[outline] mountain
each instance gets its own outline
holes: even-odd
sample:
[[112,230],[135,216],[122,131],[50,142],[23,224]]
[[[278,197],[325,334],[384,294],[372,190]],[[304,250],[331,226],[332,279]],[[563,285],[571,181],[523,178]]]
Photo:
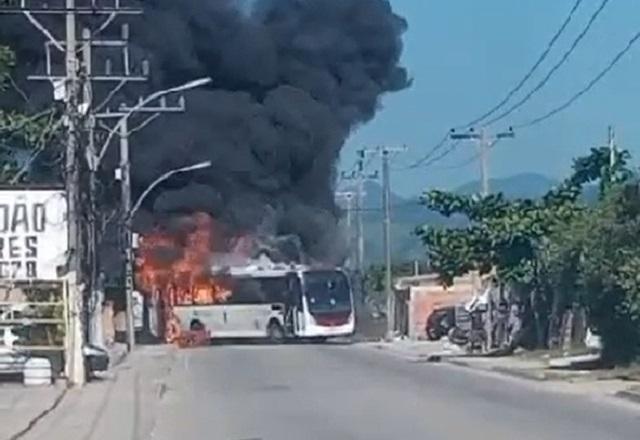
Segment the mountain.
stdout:
[[[463,226],[465,222],[464,218],[458,217],[446,218],[424,207],[420,202],[418,196],[407,198],[391,193],[392,243],[392,253],[394,261],[408,261],[416,259],[424,259],[424,250],[419,239],[414,232],[417,227],[425,224],[440,226]],[[384,258],[383,253],[383,232],[382,187],[376,182],[367,182],[364,187],[365,194],[363,198],[363,217],[365,241],[365,258],[368,264],[382,262]],[[490,187],[493,192],[501,192],[509,198],[537,198],[541,196],[559,182],[536,173],[522,173],[510,177],[490,180]],[[471,194],[478,193],[480,189],[480,181],[473,181],[458,187],[454,191],[461,194]]]
[[[541,197],[553,187],[561,183],[543,175],[535,173],[523,173],[504,178],[490,179],[489,184],[491,192],[502,192],[508,199],[523,198],[528,198],[533,199]],[[477,180],[465,184],[454,190],[458,193],[468,195],[480,193],[481,189],[481,182]]]

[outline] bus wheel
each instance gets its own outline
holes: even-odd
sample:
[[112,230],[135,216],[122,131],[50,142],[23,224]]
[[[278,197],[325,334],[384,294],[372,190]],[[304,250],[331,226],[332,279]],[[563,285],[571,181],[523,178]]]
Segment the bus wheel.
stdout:
[[272,321],[267,328],[267,335],[269,342],[274,343],[283,343],[285,336],[284,331],[281,325],[275,321]]

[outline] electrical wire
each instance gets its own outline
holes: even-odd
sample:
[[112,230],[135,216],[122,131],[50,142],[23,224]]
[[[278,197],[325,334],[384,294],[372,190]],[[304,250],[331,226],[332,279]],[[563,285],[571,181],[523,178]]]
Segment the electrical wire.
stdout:
[[461,162],[455,164],[443,166],[438,167],[439,170],[454,170],[462,168],[468,166],[479,159],[480,158],[480,154],[475,152],[472,156],[465,160]]
[[434,154],[444,147],[446,143],[449,139],[449,132],[447,132],[441,140],[427,151],[427,153],[419,159],[409,165],[402,167],[393,168],[392,171],[403,171],[410,170],[422,167],[425,162],[429,161]]
[[603,0],[600,5],[590,18],[587,24],[573,42],[568,50],[563,55],[561,59],[554,65],[543,79],[528,93],[521,99],[497,116],[491,119],[484,124],[486,126],[490,125],[503,119],[508,116],[527,102],[540,90],[548,83],[551,78],[566,62],[587,34],[598,17],[606,7],[610,0]]
[[[552,67],[544,78],[525,96],[505,111],[484,124],[485,126],[490,125],[503,119],[525,104],[540,90],[544,87],[558,70],[563,66],[591,29],[593,25],[608,4],[610,0],[603,0],[594,12],[585,26],[559,61]],[[583,0],[576,0],[567,17],[549,42],[546,48],[531,68],[516,86],[507,95],[503,100],[483,115],[467,124],[457,128],[464,128],[474,125],[490,116],[505,105],[524,85],[547,57],[554,45],[570,23]],[[452,144],[441,153],[436,155],[446,144],[449,137],[448,131],[439,142],[429,149],[427,153],[410,165],[399,168],[394,168],[394,172],[428,167],[438,162],[457,149],[458,143]],[[518,128],[534,125],[565,109],[587,92],[605,75],[631,47],[627,47],[623,52],[617,56],[609,67],[604,71],[590,84],[564,104],[545,115],[526,124],[521,124]],[[634,38],[629,46],[633,45],[638,38]]]
[[423,163],[420,167],[422,168],[426,168],[438,162],[456,150],[460,143],[460,141],[457,141],[457,142],[450,144],[449,147],[442,151],[439,155],[435,156],[434,156],[429,160]]
[[[545,49],[530,69],[515,87],[509,91],[505,98],[484,114],[466,124],[456,127],[457,129],[467,128],[480,122],[492,115],[506,104],[516,93],[520,91],[525,84],[531,77],[547,57],[559,38],[564,32],[584,0],[576,0],[569,13],[559,28],[548,43]],[[427,151],[428,152],[409,166],[394,169],[396,170],[409,170],[418,168],[422,168],[425,163],[431,160],[434,155],[444,146],[449,138],[449,132],[447,132],[441,140]],[[597,15],[605,7],[601,5],[601,8],[597,11]],[[604,6],[610,0],[604,0]]]
[[584,0],[576,0],[568,15],[565,19],[560,27],[555,33],[544,50],[533,65],[518,83],[515,87],[511,89],[503,99],[488,111],[465,125],[456,127],[458,129],[463,129],[475,125],[489,117],[503,107],[506,103],[510,101],[513,96],[522,89],[525,84],[532,76],[544,61],[547,57],[559,38],[564,32],[569,24],[572,20],[577,10]]
[[597,75],[582,89],[575,94],[563,104],[553,109],[545,114],[530,121],[516,126],[518,128],[530,127],[538,124],[561,112],[569,107],[588,92],[612,70],[615,66],[629,51],[640,38],[640,31],[638,31],[628,42],[626,46],[619,52],[616,55],[604,69]]

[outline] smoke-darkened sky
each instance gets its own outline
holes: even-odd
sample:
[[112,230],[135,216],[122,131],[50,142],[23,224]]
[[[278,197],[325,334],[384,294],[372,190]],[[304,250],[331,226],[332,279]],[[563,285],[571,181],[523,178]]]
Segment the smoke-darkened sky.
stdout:
[[213,87],[188,93],[188,110],[185,115],[161,119],[136,139],[139,146],[134,152],[135,183],[140,186],[164,170],[204,160],[213,160],[211,169],[177,180],[154,200],[153,210],[157,212],[188,212],[202,209],[241,231],[259,230],[268,235],[294,235],[300,237],[305,251],[321,259],[334,253],[338,238],[333,192],[336,164],[345,141],[351,130],[375,117],[381,95],[409,87],[408,74],[399,64],[406,21],[394,14],[387,0],[254,0],[250,13],[232,0],[188,0],[177,3],[171,0],[145,1],[146,21],[135,41],[151,55],[155,87],[178,84],[198,77],[211,76]]
[[[134,64],[144,57],[151,61],[151,82],[139,89],[128,87],[114,101],[131,100],[155,90],[210,76],[212,85],[187,93],[187,111],[184,115],[163,116],[131,138],[133,184],[137,193],[165,171],[207,160],[213,161],[212,168],[172,179],[148,200],[137,225],[147,227],[157,218],[206,211],[235,233],[259,233],[270,236],[294,236],[310,256],[323,260],[339,258],[341,237],[337,227],[337,211],[333,198],[337,162],[347,137],[355,128],[375,118],[383,95],[410,87],[409,74],[400,65],[406,21],[394,13],[388,0],[146,0],[136,2],[145,8],[144,19],[131,18],[131,39]],[[46,105],[52,96],[50,86],[34,86],[23,81],[26,75],[43,69],[42,38],[23,17],[3,18],[0,39],[17,50],[20,67],[15,73],[17,83],[27,90],[33,107]],[[95,73],[103,66],[105,57],[114,58],[114,70],[119,69],[118,54],[96,49],[93,57]],[[62,20],[44,19],[55,35],[63,36]],[[116,166],[118,148],[112,148],[105,165]],[[115,26],[101,34],[100,38],[117,38],[119,29]],[[3,105],[16,98],[16,94],[3,96]],[[104,90],[94,89],[95,98],[104,96]],[[105,169],[105,176],[112,176],[112,170]]]

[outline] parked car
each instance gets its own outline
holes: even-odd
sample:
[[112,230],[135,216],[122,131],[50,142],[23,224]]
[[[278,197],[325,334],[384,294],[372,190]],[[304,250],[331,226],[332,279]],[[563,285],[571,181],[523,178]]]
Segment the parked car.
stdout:
[[426,333],[428,340],[435,341],[440,339],[448,334],[449,330],[455,326],[455,307],[451,306],[452,307],[444,307],[435,309],[429,316],[427,319],[426,328]]
[[0,374],[22,374],[24,367],[24,365],[28,359],[28,356],[11,348],[5,347],[0,347]]
[[83,354],[85,362],[85,368],[87,379],[89,379],[94,376],[96,372],[102,372],[107,370],[109,366],[109,355],[107,351],[99,347],[91,345],[85,345],[83,348]]

